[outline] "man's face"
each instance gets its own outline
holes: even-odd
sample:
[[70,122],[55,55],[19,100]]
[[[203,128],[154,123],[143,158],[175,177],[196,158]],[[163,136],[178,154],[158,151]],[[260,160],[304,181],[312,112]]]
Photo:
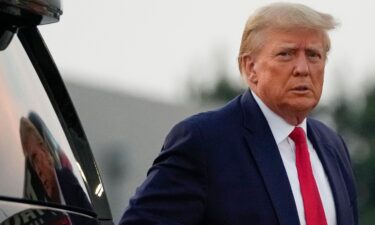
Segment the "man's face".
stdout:
[[291,31],[283,31],[272,29],[264,31],[265,43],[256,56],[249,56],[246,60],[245,67],[248,85],[262,100],[270,109],[282,117],[289,123],[295,125],[301,122],[307,115],[317,104],[321,96],[324,77],[324,71],[326,56],[324,41],[324,34],[315,30],[299,29]]
[[49,196],[52,197],[56,187],[56,177],[55,179],[53,160],[51,156],[47,151],[45,143],[41,140],[33,139],[35,137],[30,137],[30,143],[28,151],[28,158],[31,164],[35,171],[38,175],[41,181]]
[[22,118],[21,121],[21,130],[23,141],[22,139],[24,153],[33,168],[37,174],[41,182],[49,197],[55,202],[59,202],[59,193],[56,174],[55,175],[54,163],[53,159],[46,144],[41,137],[36,129],[31,123],[28,119]]

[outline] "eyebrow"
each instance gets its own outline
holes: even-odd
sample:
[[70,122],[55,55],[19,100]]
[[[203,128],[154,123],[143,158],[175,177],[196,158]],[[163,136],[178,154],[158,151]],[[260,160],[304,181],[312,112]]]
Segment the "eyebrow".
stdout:
[[[298,46],[296,44],[292,44],[287,43],[283,44],[274,49],[273,53],[281,50],[293,51],[298,49]],[[307,47],[303,50],[308,51],[312,51],[316,52],[323,53],[324,51],[323,47],[320,46],[316,44],[317,45],[312,44],[314,45],[306,46]]]

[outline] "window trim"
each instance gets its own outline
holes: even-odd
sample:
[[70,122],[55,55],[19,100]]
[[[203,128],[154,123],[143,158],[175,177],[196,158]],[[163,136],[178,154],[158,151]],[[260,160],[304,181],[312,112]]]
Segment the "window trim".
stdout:
[[[57,67],[52,58],[47,48],[37,27],[27,27],[19,29],[18,34],[19,39],[32,63],[42,83],[60,122],[71,148],[73,153],[81,167],[87,180],[87,187],[93,207],[100,220],[112,220],[112,216],[110,210],[107,198],[100,176],[97,165],[92,154],[88,141],[69,95]],[[103,193],[99,196],[95,194],[96,188],[101,185],[103,189]]]

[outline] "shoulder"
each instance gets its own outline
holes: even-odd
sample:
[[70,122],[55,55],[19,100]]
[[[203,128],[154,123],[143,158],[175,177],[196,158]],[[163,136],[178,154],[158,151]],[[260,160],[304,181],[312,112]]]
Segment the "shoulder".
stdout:
[[188,117],[176,124],[171,130],[167,137],[167,140],[171,139],[174,136],[185,136],[194,137],[198,136],[202,139],[202,136],[206,137],[222,133],[222,132],[226,133],[233,128],[239,125],[243,119],[242,117],[243,113],[241,108],[240,95],[223,106],[209,111],[202,112]]

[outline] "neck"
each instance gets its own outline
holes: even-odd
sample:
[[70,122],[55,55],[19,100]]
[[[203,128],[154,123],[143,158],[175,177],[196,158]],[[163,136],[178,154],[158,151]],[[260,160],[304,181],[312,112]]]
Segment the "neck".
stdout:
[[302,121],[307,117],[305,116],[298,116],[300,115],[292,116],[284,116],[280,115],[286,122],[294,126],[296,126],[302,123]]

